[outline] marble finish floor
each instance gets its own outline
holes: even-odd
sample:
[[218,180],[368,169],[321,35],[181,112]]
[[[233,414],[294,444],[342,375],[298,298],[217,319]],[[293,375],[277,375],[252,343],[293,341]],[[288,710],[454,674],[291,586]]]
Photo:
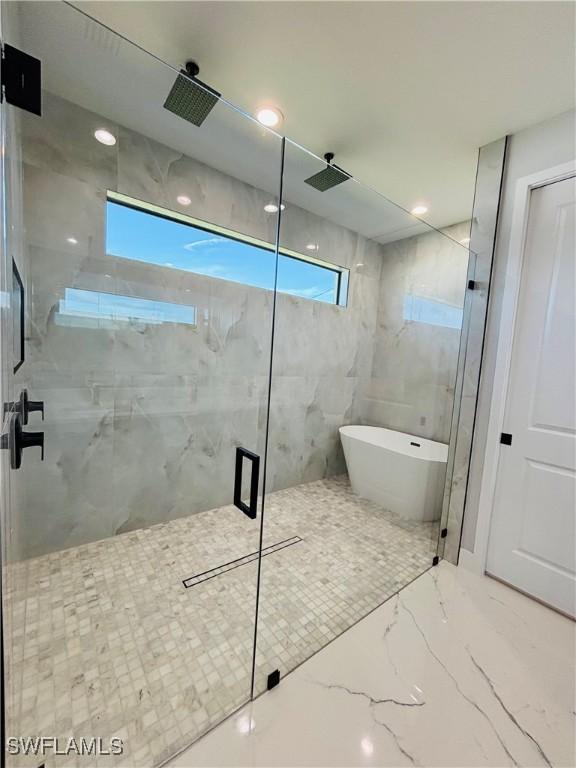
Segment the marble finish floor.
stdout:
[[474,766],[576,766],[574,693],[576,625],[572,621],[492,579],[477,576],[442,561],[290,675],[280,686],[255,700],[169,764],[170,768],[308,766],[437,766],[463,768]]
[[[124,741],[124,754],[117,757],[45,756],[44,765],[121,765],[131,768],[150,768],[163,762],[243,705],[250,697],[258,559],[186,588],[182,581],[257,550],[260,521],[251,521],[232,505],[23,562],[16,567],[8,583],[18,586],[6,597],[11,607],[10,678],[16,691],[9,708],[8,736],[117,737]],[[285,675],[431,566],[436,546],[436,524],[411,524],[352,494],[346,477],[340,477],[303,485],[269,494],[265,507],[264,547],[294,538],[295,542],[262,558],[255,692],[265,691],[267,675],[277,667]],[[37,757],[13,758],[13,765],[37,766]]]

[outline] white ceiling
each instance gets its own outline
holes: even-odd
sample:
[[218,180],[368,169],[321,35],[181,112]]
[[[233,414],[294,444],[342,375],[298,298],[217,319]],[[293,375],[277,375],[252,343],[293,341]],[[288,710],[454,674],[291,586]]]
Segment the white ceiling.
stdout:
[[571,2],[226,2],[209,0],[200,2],[90,0],[74,4],[177,67],[190,57],[199,61],[202,79],[221,91],[226,98],[253,114],[263,102],[278,105],[286,116],[283,133],[320,155],[329,150],[336,152],[336,162],[355,176],[406,208],[422,200],[430,203],[427,218],[434,226],[444,226],[470,217],[477,147],[574,107],[575,5]]

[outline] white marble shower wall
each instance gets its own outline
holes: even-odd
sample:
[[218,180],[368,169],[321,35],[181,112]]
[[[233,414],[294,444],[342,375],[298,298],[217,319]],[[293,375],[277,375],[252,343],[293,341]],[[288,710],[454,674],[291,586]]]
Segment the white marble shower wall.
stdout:
[[[460,328],[449,326],[457,323],[459,310],[464,306],[468,265],[468,250],[458,242],[469,235],[471,222],[464,222],[445,229],[443,234],[434,231],[383,246],[377,327],[375,337],[372,375],[363,394],[361,412],[364,423],[393,429],[447,443],[449,439],[460,338]],[[419,319],[413,319],[408,311],[410,302],[417,302],[425,309]]]
[[[105,254],[105,201],[109,189],[171,209],[180,209],[174,198],[185,189],[192,202],[183,212],[273,243],[277,218],[263,212],[270,195],[122,127],[106,125],[118,135],[117,147],[103,147],[92,138],[103,118],[46,92],[42,119],[26,115],[24,126],[24,211],[28,302],[26,363],[21,370],[20,384],[46,403],[46,461],[29,450],[22,468],[26,537],[22,557],[54,551],[226,504],[231,498],[235,447],[240,444],[263,454],[273,296],[270,291]],[[283,246],[294,247],[309,233],[329,240],[333,262],[354,268],[358,252],[365,252],[365,271],[352,274],[349,307],[342,308],[285,295],[279,296],[272,418],[274,462],[272,490],[336,474],[343,470],[337,427],[355,418],[357,381],[370,373],[380,264],[379,248],[356,234],[292,206],[283,227]],[[98,323],[62,317],[59,308],[67,287],[191,305],[196,308],[197,326]]]
[[352,231],[341,228],[288,205],[282,219],[280,242],[282,247],[295,248],[297,241],[320,243],[322,256],[350,269],[348,306],[341,307],[279,293],[277,298],[272,376],[268,470],[268,481],[276,490],[345,472],[345,465],[338,429],[343,424],[356,423],[362,419],[360,393],[370,379],[375,340],[378,298],[382,265],[381,246]]

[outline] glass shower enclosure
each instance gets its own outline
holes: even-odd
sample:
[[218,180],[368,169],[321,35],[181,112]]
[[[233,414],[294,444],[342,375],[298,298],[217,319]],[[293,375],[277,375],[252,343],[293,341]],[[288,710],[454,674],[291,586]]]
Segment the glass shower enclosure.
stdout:
[[[184,62],[165,63],[63,2],[2,2],[2,42],[41,61],[41,115],[2,102],[2,193],[1,320],[3,425],[1,458],[2,520],[3,694],[8,765],[60,765],[94,737],[100,754],[77,755],[77,764],[158,766],[285,675],[432,565],[440,535],[440,508],[432,519],[410,520],[352,491],[338,429],[349,424],[377,427],[445,446],[449,443],[467,281],[474,270],[469,251],[458,242],[467,235],[468,222],[456,223],[447,234],[435,231],[340,169],[254,121],[184,70]],[[23,755],[23,738],[55,737],[53,742]]]

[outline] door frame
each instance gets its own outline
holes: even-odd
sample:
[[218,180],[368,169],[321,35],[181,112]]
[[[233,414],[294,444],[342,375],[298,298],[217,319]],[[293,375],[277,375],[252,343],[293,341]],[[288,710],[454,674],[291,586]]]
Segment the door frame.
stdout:
[[531,195],[534,189],[567,179],[576,175],[576,160],[541,170],[518,179],[515,186],[513,210],[500,321],[495,370],[490,405],[487,437],[484,452],[478,511],[473,553],[467,553],[464,559],[460,550],[461,564],[468,569],[480,574],[485,574],[492,517],[494,508],[500,455],[499,436],[504,429],[505,412],[511,371],[513,347],[526,243],[526,237]]

